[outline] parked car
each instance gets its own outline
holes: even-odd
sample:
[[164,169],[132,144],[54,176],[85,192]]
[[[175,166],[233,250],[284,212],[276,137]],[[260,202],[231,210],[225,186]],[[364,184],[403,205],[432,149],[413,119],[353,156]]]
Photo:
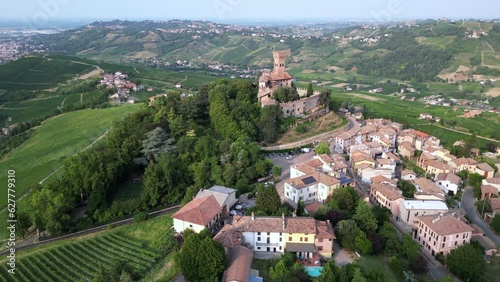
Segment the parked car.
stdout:
[[293,156],[291,155],[289,155],[285,158],[288,160],[294,159],[293,158]]

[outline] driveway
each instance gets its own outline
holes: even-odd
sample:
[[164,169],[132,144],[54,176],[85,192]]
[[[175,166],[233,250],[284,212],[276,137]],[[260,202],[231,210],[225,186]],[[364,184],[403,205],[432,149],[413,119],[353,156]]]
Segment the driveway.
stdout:
[[477,225],[483,231],[484,235],[494,242],[497,246],[500,246],[500,238],[490,229],[488,225],[485,221],[481,219],[475,208],[474,201],[473,188],[469,187],[464,190],[462,198],[462,206],[469,218],[471,219],[472,223]]
[[348,251],[340,247],[337,241],[334,241],[334,254],[333,259],[335,260],[335,264],[340,267],[354,262],[356,258],[354,254],[352,254]]

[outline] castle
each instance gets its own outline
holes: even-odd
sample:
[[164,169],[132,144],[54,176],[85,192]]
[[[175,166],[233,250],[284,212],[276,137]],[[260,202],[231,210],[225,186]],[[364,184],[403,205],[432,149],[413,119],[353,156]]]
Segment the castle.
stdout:
[[[273,71],[265,70],[259,79],[259,83],[258,100],[262,107],[272,105],[276,105],[277,101],[272,98],[272,93],[282,87],[292,87],[293,78],[286,71],[286,59],[290,54],[290,50],[283,51],[273,51],[274,65]],[[299,100],[280,104],[284,117],[288,117],[292,116],[297,117],[302,117],[308,113],[313,113],[320,109],[319,98],[320,92],[316,91],[312,96],[306,97],[306,89],[298,89],[299,94],[302,98]]]

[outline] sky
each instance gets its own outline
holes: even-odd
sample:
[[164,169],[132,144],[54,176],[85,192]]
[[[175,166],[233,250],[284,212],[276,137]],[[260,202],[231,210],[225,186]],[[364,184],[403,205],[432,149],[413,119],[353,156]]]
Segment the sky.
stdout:
[[325,0],[290,0],[286,1],[278,0],[173,0],[142,0],[138,1],[122,0],[18,0],[2,2],[2,10],[5,11],[0,19],[7,20],[19,20],[39,23],[61,19],[72,19],[76,20],[85,19],[99,20],[121,19],[135,20],[152,19],[156,20],[179,19],[196,19],[218,21],[218,22],[256,19],[272,21],[285,21],[305,19],[329,20],[340,19],[357,19],[379,21],[407,19],[448,18],[457,19],[466,18],[491,19],[500,17],[500,0],[477,0],[459,5],[457,0],[352,0],[345,1]]

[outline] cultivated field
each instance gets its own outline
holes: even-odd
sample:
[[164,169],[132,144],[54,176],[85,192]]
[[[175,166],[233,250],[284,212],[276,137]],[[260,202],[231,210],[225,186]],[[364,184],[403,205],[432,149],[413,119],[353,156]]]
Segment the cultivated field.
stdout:
[[122,258],[130,265],[142,273],[150,269],[159,257],[157,253],[151,250],[145,249],[141,241],[123,236],[116,233],[110,233],[92,238],[69,243],[64,243],[52,248],[25,256],[21,254],[16,261],[16,276],[8,275],[5,262],[0,267],[0,281],[76,281],[91,281],[99,270],[101,268],[110,268],[114,265]]
[[[34,187],[36,187],[38,182],[51,173],[59,168],[63,163],[64,159],[73,155],[90,144],[108,129],[115,120],[121,119],[130,113],[139,109],[140,105],[126,106],[95,110],[87,110],[72,112],[55,117],[48,120],[35,130],[33,136],[20,146],[2,158],[0,162],[0,171],[5,172],[11,169],[16,171],[16,196],[18,200],[17,205],[22,209],[29,206],[22,201],[18,201],[21,197]],[[1,206],[0,217],[6,218],[6,213],[5,209],[7,193],[1,193],[0,198]],[[0,222],[0,241],[6,237],[5,221]],[[0,175],[0,183],[6,183],[6,172]]]

